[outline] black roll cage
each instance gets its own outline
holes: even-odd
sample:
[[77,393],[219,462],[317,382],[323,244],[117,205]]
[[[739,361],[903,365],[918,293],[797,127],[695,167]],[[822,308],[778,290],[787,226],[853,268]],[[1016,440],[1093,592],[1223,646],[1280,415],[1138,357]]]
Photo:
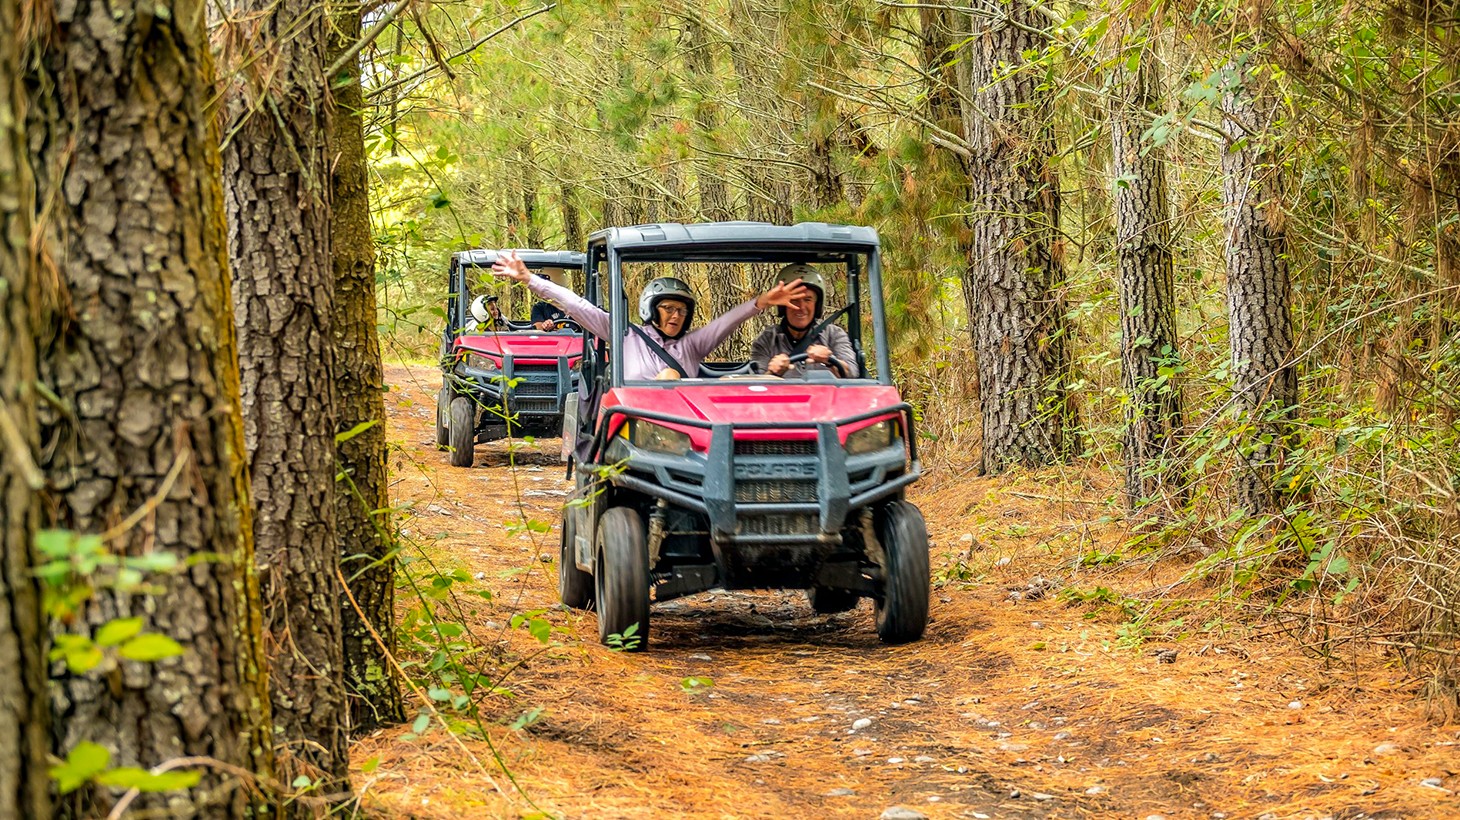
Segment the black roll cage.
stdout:
[[[468,322],[467,312],[469,305],[468,277],[464,275],[466,268],[490,268],[506,250],[476,249],[452,253],[448,273],[448,290],[446,312],[447,321],[443,336],[448,350]],[[519,249],[514,251],[530,271],[548,268],[574,269],[586,272],[584,253],[579,251],[547,251],[539,249]]]

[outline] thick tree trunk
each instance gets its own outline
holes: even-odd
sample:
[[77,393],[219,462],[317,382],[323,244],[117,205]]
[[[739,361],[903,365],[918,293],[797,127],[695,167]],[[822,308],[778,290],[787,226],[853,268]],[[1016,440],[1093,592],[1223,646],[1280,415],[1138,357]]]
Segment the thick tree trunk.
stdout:
[[[363,620],[348,596],[341,600],[344,670],[353,731],[358,733],[406,720],[398,679],[386,656],[394,647],[394,600],[395,574],[389,508],[383,378],[375,290],[375,250],[371,231],[369,188],[362,116],[363,99],[357,59],[336,79],[331,115],[333,280],[335,292],[336,402],[341,433],[374,424],[339,444],[337,455],[344,480],[337,488],[337,522],[342,570],[354,601],[365,614]],[[350,3],[336,17],[329,48],[331,65],[361,36],[360,8]]]
[[30,251],[34,192],[22,123],[23,88],[19,73],[19,8],[16,0],[0,0],[0,352],[0,512],[0,808],[0,814],[39,818],[51,816],[48,769],[49,717],[44,623],[31,546],[40,520],[43,477],[35,463],[38,450],[36,331],[42,307],[38,280]]
[[1251,514],[1272,511],[1281,505],[1273,483],[1292,431],[1289,416],[1298,399],[1297,373],[1291,361],[1293,336],[1287,239],[1281,215],[1281,178],[1270,143],[1275,104],[1271,98],[1252,86],[1256,81],[1244,72],[1239,85],[1222,99],[1223,126],[1231,142],[1222,159],[1224,207],[1227,233],[1225,247],[1232,375],[1238,415],[1246,430],[1240,445],[1242,458],[1235,484],[1238,503]]
[[221,35],[231,79],[224,96],[227,142],[223,155],[230,252],[236,283],[234,302],[239,339],[245,433],[256,513],[255,536],[263,589],[264,631],[268,643],[272,700],[282,779],[291,783],[300,773],[325,782],[324,791],[338,791],[346,782],[348,709],[344,690],[335,479],[337,430],[334,272],[331,254],[330,169],[326,143],[330,128],[324,70],[329,26],[322,6],[305,0],[239,0],[225,5]]
[[[35,18],[48,21],[30,91],[31,135],[40,202],[51,202],[49,255],[58,275],[60,317],[43,330],[39,374],[66,410],[42,404],[43,467],[55,492],[47,525],[95,535],[112,530],[105,548],[119,556],[172,555],[187,569],[149,577],[157,594],[99,586],[66,629],[87,634],[116,618],[141,617],[144,631],[168,636],[182,644],[184,655],[154,663],[124,661],[81,674],[55,669],[55,751],[63,757],[81,741],[99,743],[111,752],[111,765],[149,768],[182,757],[207,757],[268,777],[272,755],[239,406],[215,119],[205,107],[215,90],[202,3],[185,0],[147,4],[82,0],[46,9]],[[205,766],[202,783],[190,791],[141,796],[131,810],[172,817],[254,817],[255,794],[232,773]],[[97,788],[79,791],[72,811],[81,816],[104,816],[119,793]],[[144,508],[147,513],[128,528],[112,529]]]
[[1146,112],[1159,110],[1162,104],[1159,65],[1146,46],[1136,46],[1144,50],[1134,71],[1122,69],[1111,102],[1112,168],[1115,179],[1114,206],[1121,330],[1122,386],[1127,395],[1123,444],[1126,505],[1133,510],[1169,491],[1179,479],[1175,449],[1182,420],[1181,395],[1176,375],[1178,360],[1167,174],[1163,148],[1142,143],[1141,137],[1151,122]]
[[1048,91],[1040,88],[1040,72],[1016,70],[1046,47],[1046,38],[1036,33],[1046,22],[1030,6],[977,0],[979,13],[971,16],[974,34],[964,53],[965,128],[974,153],[970,161],[972,253],[965,283],[976,352],[982,416],[982,470],[994,474],[1011,464],[1038,466],[1062,461],[1070,453],[1075,412],[1061,381],[1069,368],[1062,268],[1057,243],[1060,195],[1052,161],[1053,145]]

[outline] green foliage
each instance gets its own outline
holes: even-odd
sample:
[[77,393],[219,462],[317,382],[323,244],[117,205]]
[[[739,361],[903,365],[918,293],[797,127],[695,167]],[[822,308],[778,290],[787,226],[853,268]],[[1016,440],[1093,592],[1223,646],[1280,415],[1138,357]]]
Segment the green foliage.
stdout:
[[639,624],[635,623],[626,628],[620,633],[614,633],[608,636],[605,643],[612,651],[632,651],[638,647],[641,641],[639,633]]
[[707,676],[692,676],[681,679],[680,684],[681,690],[686,693],[693,694],[705,691],[714,686],[713,679]]
[[80,742],[69,752],[64,762],[51,768],[50,775],[56,781],[58,793],[67,794],[88,783],[120,789],[135,789],[142,792],[164,792],[190,789],[201,780],[202,771],[162,771],[154,773],[135,767],[123,767],[109,768],[111,753],[105,748],[92,742]]

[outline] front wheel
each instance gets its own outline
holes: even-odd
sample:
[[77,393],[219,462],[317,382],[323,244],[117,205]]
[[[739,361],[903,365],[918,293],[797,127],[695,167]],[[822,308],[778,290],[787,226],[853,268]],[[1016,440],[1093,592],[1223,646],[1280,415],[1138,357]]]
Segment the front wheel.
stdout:
[[473,401],[468,397],[458,396],[451,401],[449,408],[450,419],[448,433],[451,465],[459,467],[471,467],[474,462],[475,430],[475,417]]
[[452,397],[448,387],[443,386],[438,393],[435,430],[437,449],[444,449],[450,444],[449,433],[450,426],[449,409]]
[[894,501],[881,508],[875,516],[876,533],[886,557],[883,569],[883,590],[876,602],[876,621],[879,638],[886,644],[899,644],[915,641],[923,635],[928,617],[930,586],[929,545],[925,522],[918,508],[907,501]]
[[576,534],[575,511],[570,508],[564,508],[561,530],[562,536],[559,559],[559,590],[561,602],[566,606],[578,609],[589,609],[594,593],[594,577],[577,566],[575,543]]
[[615,507],[607,510],[598,521],[594,572],[595,606],[598,613],[600,640],[606,645],[631,651],[642,651],[647,648],[649,637],[649,595],[648,556],[643,521],[635,510],[625,507]]

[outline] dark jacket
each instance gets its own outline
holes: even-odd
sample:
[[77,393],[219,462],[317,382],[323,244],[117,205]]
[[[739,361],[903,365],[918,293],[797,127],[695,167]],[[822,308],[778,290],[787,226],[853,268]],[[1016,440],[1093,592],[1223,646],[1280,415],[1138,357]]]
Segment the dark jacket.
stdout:
[[[785,323],[781,322],[762,331],[752,343],[751,360],[757,364],[760,372],[764,373],[771,359],[780,354],[789,355],[799,342],[792,339],[786,329]],[[841,375],[848,377],[857,377],[855,354],[848,333],[839,326],[832,324],[822,329],[812,344],[821,344],[831,349],[833,356],[846,366],[847,372]],[[830,370],[836,375],[836,370],[830,366],[806,361],[792,366],[782,375],[789,378],[803,377],[808,370]]]

